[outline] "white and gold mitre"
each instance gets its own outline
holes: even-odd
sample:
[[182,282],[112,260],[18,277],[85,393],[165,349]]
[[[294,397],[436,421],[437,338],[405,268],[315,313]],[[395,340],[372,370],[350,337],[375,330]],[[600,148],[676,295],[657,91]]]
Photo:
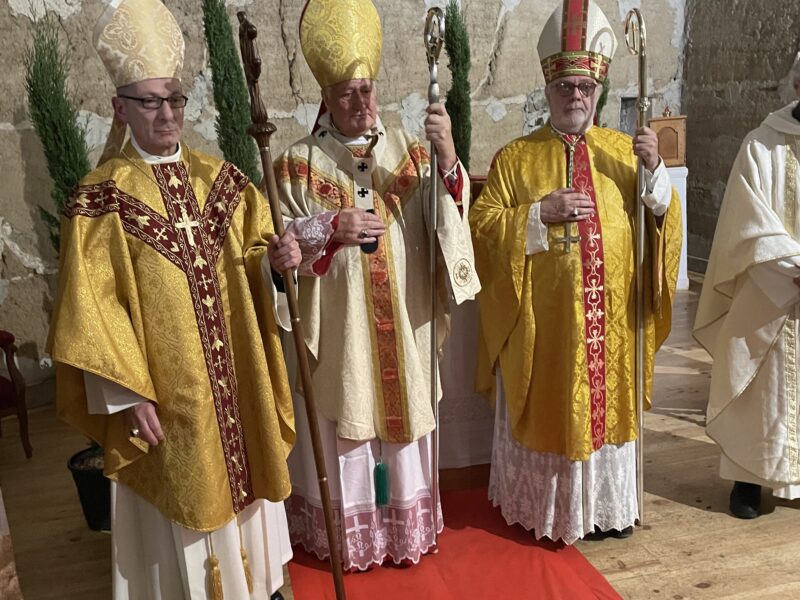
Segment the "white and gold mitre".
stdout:
[[356,79],[376,79],[380,65],[382,44],[381,22],[376,9],[371,0],[308,0],[300,18],[300,41],[303,54],[313,74],[322,89],[341,82]]
[[575,75],[589,76],[602,83],[606,79],[609,67],[617,45],[617,41],[608,19],[593,0],[563,0],[562,5],[556,8],[546,23],[540,36],[537,48],[546,83],[561,77]]
[[94,45],[104,64],[116,88],[152,78],[180,78],[184,53],[184,41],[182,33],[174,17],[160,0],[112,0],[95,27],[94,36]]

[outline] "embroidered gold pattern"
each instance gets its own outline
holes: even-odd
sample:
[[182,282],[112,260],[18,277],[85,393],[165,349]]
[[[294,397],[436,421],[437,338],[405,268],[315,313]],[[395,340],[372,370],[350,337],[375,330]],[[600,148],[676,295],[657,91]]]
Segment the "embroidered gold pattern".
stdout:
[[[797,370],[797,341],[799,314],[796,305],[784,324],[782,333],[785,341],[784,372],[788,421],[788,442],[790,474],[793,480],[800,478],[800,472],[798,440],[798,402],[797,395],[798,391]],[[793,136],[786,136],[785,182],[784,209],[784,225],[791,236],[797,240],[795,224],[796,220],[797,186],[796,182],[798,167],[797,154],[792,142],[800,149],[800,139]]]
[[124,230],[156,250],[186,274],[204,353],[228,475],[233,509],[238,513],[251,503],[253,496],[247,456],[237,402],[237,384],[225,320],[221,311],[222,295],[216,269],[217,260],[242,191],[249,180],[229,163],[225,163],[214,183],[201,214],[183,162],[151,166],[169,218],[164,217],[140,201],[120,191],[112,181],[81,187],[74,196],[75,200],[64,210],[67,218],[77,215],[92,217],[117,211]]
[[[593,216],[578,223],[582,264],[586,355],[590,396],[590,422],[593,450],[598,450],[605,444],[606,418],[605,330],[605,278],[603,244],[599,215],[596,211]],[[561,138],[565,142],[569,176],[568,187],[584,194],[595,200],[595,192],[591,172],[588,150],[585,139],[567,135]]]

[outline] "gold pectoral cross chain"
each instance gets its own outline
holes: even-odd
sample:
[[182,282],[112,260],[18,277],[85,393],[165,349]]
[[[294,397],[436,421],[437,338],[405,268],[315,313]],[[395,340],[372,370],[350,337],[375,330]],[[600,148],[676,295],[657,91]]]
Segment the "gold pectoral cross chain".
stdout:
[[[573,243],[579,243],[582,239],[579,234],[573,235],[573,227],[576,223],[568,221],[563,223],[564,231],[563,237],[554,239],[556,243],[563,244],[565,252],[570,253]],[[567,170],[567,188],[572,187],[574,168],[574,155],[575,147],[580,140],[580,136],[576,136],[575,142],[571,142],[563,136],[560,136],[567,146],[569,152]]]

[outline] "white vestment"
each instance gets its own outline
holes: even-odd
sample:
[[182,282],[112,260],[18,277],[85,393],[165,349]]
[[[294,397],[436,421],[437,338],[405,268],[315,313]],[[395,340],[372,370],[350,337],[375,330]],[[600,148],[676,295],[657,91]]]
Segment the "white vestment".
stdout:
[[[376,142],[368,157],[351,147],[366,146],[367,138],[346,139],[333,126],[327,113],[319,119],[319,129],[287,150],[275,163],[284,214],[304,253],[298,285],[300,309],[312,371],[319,421],[334,512],[342,533],[342,556],[345,569],[363,570],[387,560],[417,562],[433,543],[433,510],[440,511],[438,500],[432,497],[431,431],[434,427],[429,385],[431,320],[427,208],[431,178],[430,165],[422,145],[399,128],[384,128],[379,119],[373,131]],[[462,191],[459,207],[439,179],[438,209],[439,291],[437,334],[440,348],[444,340],[448,302],[445,283],[457,303],[473,298],[479,289],[467,219],[469,196],[468,176],[459,163]],[[289,459],[293,490],[287,505],[291,538],[321,558],[329,555],[320,498],[300,389],[295,396],[297,443]],[[367,256],[358,246],[334,247],[334,219],[341,209],[354,207],[375,210],[387,227],[376,252]],[[373,474],[379,459],[389,467],[389,503],[378,508]],[[294,341],[284,346],[290,381],[296,382]],[[441,531],[443,524],[439,517],[436,528]]]
[[694,335],[714,359],[708,408],[706,433],[722,448],[721,477],[773,487],[775,495],[790,499],[800,497],[800,447],[798,443],[798,323],[800,319],[800,289],[792,282],[800,273],[800,243],[798,239],[798,215],[800,204],[800,123],[791,115],[795,103],[769,115],[743,142],[728,181],[696,317]]
[[[111,481],[112,568],[112,600],[208,600],[209,558],[214,553],[218,558],[224,597],[228,599],[264,600],[283,586],[283,567],[292,557],[284,505],[261,499],[255,501],[230,522],[211,533],[193,531],[170,521],[152,505],[123,485]],[[122,386],[93,374],[83,372],[90,414],[111,414],[129,408],[146,400]],[[148,164],[179,160],[181,150],[169,157],[154,156],[141,149],[132,137],[132,144]],[[248,590],[241,552],[242,547],[246,551],[253,584],[252,595]]]
[[563,455],[529,450],[513,438],[508,422],[504,390],[498,368],[496,413],[489,490],[489,498],[495,506],[500,506],[502,515],[509,525],[518,524],[534,533],[537,539],[545,537],[571,544],[598,528],[602,531],[621,530],[635,523],[638,518],[636,467],[636,441],[631,441],[618,446],[607,444],[584,461],[571,461]]

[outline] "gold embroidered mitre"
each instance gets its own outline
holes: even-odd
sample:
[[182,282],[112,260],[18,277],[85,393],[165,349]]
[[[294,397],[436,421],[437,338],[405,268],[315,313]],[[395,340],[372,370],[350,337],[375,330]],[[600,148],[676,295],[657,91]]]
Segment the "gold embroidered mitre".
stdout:
[[546,23],[540,36],[537,48],[546,82],[550,82],[561,77],[579,75],[591,77],[601,83],[606,79],[609,67],[617,45],[617,41],[608,19],[593,0],[563,0],[562,5],[556,8]]
[[172,14],[160,0],[113,0],[99,20],[95,28],[93,43],[116,88],[153,78],[180,78],[184,53],[184,41],[181,30]]
[[376,79],[380,65],[382,44],[381,20],[371,0],[309,0],[304,8],[300,21],[300,39],[303,54],[321,89],[341,82],[356,79]]

